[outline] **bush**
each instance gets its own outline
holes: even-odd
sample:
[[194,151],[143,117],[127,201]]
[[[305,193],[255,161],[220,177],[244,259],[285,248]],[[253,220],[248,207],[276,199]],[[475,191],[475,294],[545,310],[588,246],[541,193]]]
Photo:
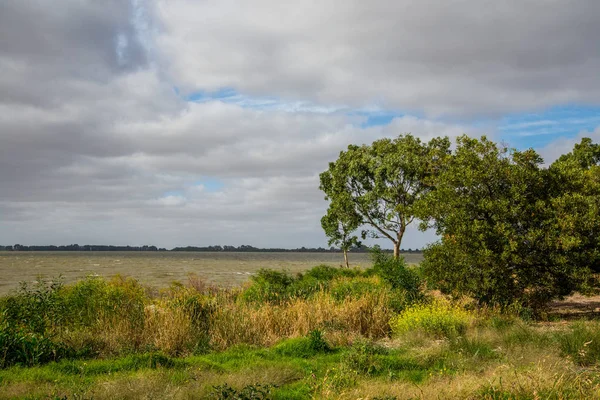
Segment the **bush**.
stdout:
[[267,269],[261,269],[251,278],[252,284],[242,294],[242,300],[251,303],[263,303],[280,304],[295,298],[305,299],[322,290],[327,290],[333,280],[343,277],[356,277],[362,274],[361,270],[353,269],[344,269],[323,265],[319,265],[307,271],[303,274],[292,275],[287,272]]
[[109,281],[99,277],[91,276],[73,285],[65,287],[60,293],[65,310],[65,325],[73,327],[91,327],[103,320],[119,319],[127,321],[132,329],[144,328],[144,310],[146,298],[145,289],[134,279],[126,279],[118,275]]
[[295,278],[285,271],[278,271],[267,269],[260,269],[255,275],[251,277],[251,286],[246,289],[242,294],[242,300],[248,302],[263,303],[265,302],[278,304],[289,299],[291,285],[295,282]]
[[325,265],[319,265],[307,271],[303,274],[299,274],[299,278],[305,278],[303,279],[312,278],[316,280],[322,284],[326,284],[331,281],[337,278],[344,277],[350,278],[355,277],[361,276],[362,272],[358,269],[353,269],[341,268],[333,267]]
[[390,322],[391,327],[394,334],[402,334],[414,330],[420,330],[426,333],[439,337],[444,337],[451,338],[465,333],[468,326],[473,319],[471,315],[461,307],[440,301],[436,301],[430,304],[422,304],[413,306],[405,310]]
[[15,295],[4,297],[0,305],[0,311],[2,311],[2,320],[12,327],[21,328],[39,335],[44,335],[47,330],[53,326],[59,325],[64,321],[65,308],[65,304],[60,295],[60,291],[62,287],[62,283],[60,278],[52,281],[47,281],[39,277],[37,281],[31,286],[24,282],[22,282],[19,290]]
[[383,281],[387,283],[395,290],[401,290],[405,292],[408,300],[413,301],[417,301],[422,300],[423,296],[421,289],[422,285],[422,281],[418,274],[413,270],[409,269],[403,257],[395,258],[387,254],[380,252],[374,252],[373,257],[374,261],[373,272],[380,277]]
[[72,355],[72,351],[59,343],[55,342],[48,337],[22,328],[9,326],[5,321],[0,328],[0,368],[5,368],[14,365],[31,366],[56,360],[67,356]]

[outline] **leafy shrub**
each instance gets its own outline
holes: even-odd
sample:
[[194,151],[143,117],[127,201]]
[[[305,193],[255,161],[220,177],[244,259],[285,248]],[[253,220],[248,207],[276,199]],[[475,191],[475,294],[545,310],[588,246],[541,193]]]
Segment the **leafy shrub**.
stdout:
[[473,320],[473,316],[459,306],[440,301],[436,301],[429,304],[420,304],[408,308],[401,313],[390,322],[392,329],[395,334],[402,334],[412,330],[419,330],[432,335],[440,337],[454,337],[458,335],[464,334],[469,324]]
[[305,299],[322,290],[327,290],[334,279],[342,277],[354,277],[359,276],[363,273],[356,269],[344,269],[323,265],[319,265],[307,271],[303,274],[300,273],[294,276],[284,271],[279,271],[267,269],[261,269],[251,278],[252,284],[242,294],[242,300],[246,302],[255,303],[265,303],[280,304],[294,298],[300,298]]
[[387,254],[380,252],[375,252],[373,255],[374,262],[372,270],[377,275],[384,281],[391,285],[392,289],[405,291],[408,299],[412,301],[417,301],[422,299],[423,295],[421,291],[422,281],[418,274],[408,267],[403,257],[395,258]]
[[132,329],[141,329],[144,325],[144,310],[146,298],[145,289],[134,279],[126,279],[118,275],[109,281],[99,277],[91,276],[73,285],[65,287],[61,294],[67,310],[67,325],[85,327],[93,326],[101,320],[119,319],[127,321]]
[[48,337],[42,334],[27,330],[23,328],[11,326],[5,322],[0,325],[0,368],[5,368],[14,365],[31,366],[59,359],[64,357],[73,355],[73,351],[59,343],[55,342]]
[[570,331],[558,334],[557,337],[562,354],[570,358],[579,365],[588,366],[594,365],[600,361],[600,327],[597,323],[589,326],[582,322],[579,322],[572,325]]
[[323,337],[322,331],[318,330],[314,330],[309,333],[309,341],[310,347],[313,351],[318,352],[328,352],[332,349],[330,347]]
[[244,291],[242,295],[242,299],[247,302],[263,303],[266,302],[277,304],[288,299],[291,285],[295,282],[295,277],[284,271],[278,271],[267,269],[260,269],[255,275],[251,277],[251,286]]
[[62,287],[62,283],[60,278],[52,281],[47,281],[39,277],[37,281],[31,286],[24,282],[22,282],[19,290],[15,295],[4,297],[0,305],[3,320],[12,327],[18,327],[34,333],[38,335],[43,335],[51,326],[62,324],[64,317],[64,312],[65,304],[59,293]]

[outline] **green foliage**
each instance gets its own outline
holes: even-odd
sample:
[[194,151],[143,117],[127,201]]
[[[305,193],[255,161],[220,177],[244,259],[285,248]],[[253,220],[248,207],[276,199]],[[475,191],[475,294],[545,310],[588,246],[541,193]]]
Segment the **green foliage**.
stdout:
[[563,297],[590,284],[590,263],[598,259],[598,233],[600,233],[600,206],[598,181],[575,162],[559,161],[548,169],[542,168],[542,160],[532,149],[522,152],[501,147],[483,137],[479,140],[462,136],[457,141],[457,148],[437,177],[435,188],[422,203],[419,215],[423,222],[422,229],[428,224],[434,227],[442,240],[425,249],[424,270],[429,280],[446,293],[466,294],[485,304],[497,304],[505,307],[519,303],[535,312],[553,299]]
[[418,202],[431,188],[429,180],[435,173],[448,151],[450,143],[448,139],[434,139],[427,143],[422,143],[419,139],[407,134],[392,140],[385,138],[363,146],[350,145],[346,151],[341,152],[338,160],[329,164],[329,169],[320,175],[320,188],[325,194],[330,203],[327,213],[322,220],[322,226],[332,243],[340,243],[343,248],[357,240],[350,233],[362,226],[362,237],[388,238],[394,244],[395,256],[398,256],[401,242],[407,227],[413,220]]
[[371,341],[365,340],[357,340],[344,355],[342,359],[343,364],[350,369],[356,371],[361,374],[372,375],[377,375],[381,373],[385,367],[385,363],[377,356],[388,354],[388,351],[383,347],[375,344]]
[[600,360],[600,326],[596,323],[590,326],[582,322],[572,324],[569,332],[557,334],[557,338],[559,343],[562,354],[571,358],[576,363],[580,365],[587,366],[596,365]]
[[349,298],[358,298],[368,293],[380,292],[385,291],[386,287],[375,278],[341,278],[332,282],[330,289],[331,296],[338,301],[343,301]]
[[300,279],[308,279],[312,278],[316,279],[320,283],[328,283],[333,280],[337,278],[345,277],[350,278],[361,276],[362,272],[358,269],[345,269],[337,268],[325,265],[320,265],[310,269],[302,274],[298,275]]
[[242,300],[247,302],[262,303],[266,302],[275,304],[279,304],[294,298],[301,298],[306,299],[318,291],[328,289],[332,281],[338,278],[345,277],[353,277],[362,276],[362,271],[355,269],[344,269],[321,265],[313,268],[307,271],[303,274],[298,274],[294,276],[286,272],[266,269],[261,269],[251,278],[252,284],[242,294]]
[[248,385],[239,390],[232,387],[226,383],[222,385],[214,386],[213,391],[210,398],[220,400],[263,400],[270,399],[270,392],[276,386],[268,384],[256,384]]
[[127,321],[132,329],[144,329],[144,303],[146,296],[142,287],[135,280],[126,280],[118,277],[109,282],[100,278],[90,277],[71,286],[63,286],[60,279],[49,281],[40,278],[31,286],[24,282],[16,294],[4,297],[0,303],[0,368],[15,364],[33,365],[63,358],[84,357],[92,354],[93,350],[86,346],[75,349],[58,341],[60,332],[94,326],[103,319]]
[[283,341],[274,347],[274,350],[277,354],[288,357],[305,358],[309,358],[321,353],[327,353],[333,350],[325,340],[321,331],[319,330],[312,330],[307,337],[288,339]]
[[51,338],[40,333],[33,332],[21,327],[14,327],[3,321],[0,325],[0,369],[14,365],[31,366],[56,360],[65,357],[73,356],[75,352],[60,343],[55,342]]
[[15,295],[4,297],[0,303],[0,309],[2,312],[2,318],[6,323],[12,327],[23,329],[42,336],[51,326],[60,324],[64,318],[65,314],[65,304],[59,293],[62,287],[62,283],[60,279],[52,281],[47,281],[39,277],[37,281],[31,286],[24,282],[22,282],[19,290]]
[[437,337],[443,337],[452,338],[464,334],[469,324],[473,321],[474,317],[461,307],[456,305],[440,301],[435,301],[429,304],[418,304],[406,309],[390,322],[391,327],[394,334],[399,335],[415,330],[419,330]]
[[264,303],[262,302],[279,303],[289,299],[292,285],[295,281],[295,278],[287,272],[264,269],[260,269],[251,279],[252,283],[250,287],[245,290],[242,295],[242,299],[247,302]]
[[62,287],[60,279],[50,282],[39,278],[32,287],[23,282],[19,291],[14,295],[3,298],[0,304],[0,368],[4,368],[15,364],[29,366],[54,360],[71,355],[73,351],[61,344],[54,341],[49,329],[64,322],[65,304],[59,293]]
[[109,281],[99,277],[90,276],[85,279],[65,288],[59,293],[64,305],[65,315],[65,325],[72,327],[91,327],[101,319],[116,319],[128,321],[132,328],[141,328],[144,324],[144,310],[146,298],[145,290],[135,279],[127,279],[117,276]]
[[409,269],[403,257],[393,258],[382,252],[375,252],[373,255],[374,260],[373,269],[374,273],[381,277],[381,279],[389,284],[394,290],[401,290],[405,292],[409,300],[414,301],[421,300],[423,295],[421,290],[422,282],[419,276],[413,270]]

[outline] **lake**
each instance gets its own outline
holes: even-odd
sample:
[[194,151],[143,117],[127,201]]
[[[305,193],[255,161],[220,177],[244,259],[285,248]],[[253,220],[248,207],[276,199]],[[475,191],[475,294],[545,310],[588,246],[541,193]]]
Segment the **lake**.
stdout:
[[[158,288],[166,287],[174,281],[185,283],[190,274],[194,274],[212,283],[225,286],[233,286],[243,284],[256,271],[261,268],[268,268],[289,271],[293,273],[301,272],[319,264],[338,266],[343,263],[343,255],[339,253],[282,253],[238,252],[0,252],[0,295],[4,295],[19,287],[19,282],[33,282],[40,275],[46,278],[53,278],[61,275],[66,283],[75,281],[90,275],[99,275],[105,277],[111,277],[117,274],[134,278],[146,285]],[[371,266],[370,255],[366,253],[349,253],[350,265],[365,268]],[[422,259],[422,254],[406,254],[405,259],[410,263],[419,263]]]

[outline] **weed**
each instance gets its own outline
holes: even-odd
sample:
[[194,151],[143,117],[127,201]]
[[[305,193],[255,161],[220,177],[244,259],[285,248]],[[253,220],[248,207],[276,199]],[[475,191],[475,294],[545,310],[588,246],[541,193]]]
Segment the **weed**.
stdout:
[[462,308],[456,305],[441,301],[436,301],[429,304],[419,304],[411,307],[405,310],[391,321],[392,331],[398,335],[414,330],[419,330],[437,337],[455,337],[464,333],[469,325],[474,320],[474,316],[469,313]]
[[255,384],[246,386],[239,390],[237,390],[226,383],[222,385],[214,386],[213,391],[210,398],[218,400],[258,400],[269,399],[271,390],[276,386],[268,384]]

